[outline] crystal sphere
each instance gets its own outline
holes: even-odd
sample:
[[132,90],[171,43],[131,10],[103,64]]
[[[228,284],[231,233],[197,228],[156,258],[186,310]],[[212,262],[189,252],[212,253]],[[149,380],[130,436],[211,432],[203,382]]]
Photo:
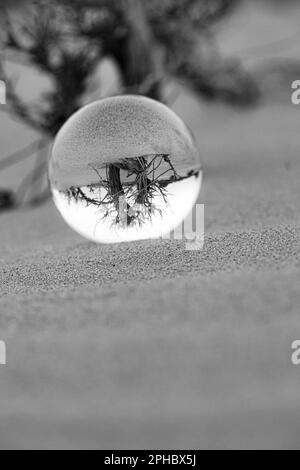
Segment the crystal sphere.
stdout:
[[120,96],[105,99],[95,102],[81,109],[70,118],[62,128],[55,139],[49,164],[49,177],[55,205],[68,225],[81,235],[95,242],[104,243],[123,242],[165,236],[182,223],[191,211],[197,199],[202,184],[202,173],[199,155],[192,135],[182,120],[168,107],[158,102],[142,96]]

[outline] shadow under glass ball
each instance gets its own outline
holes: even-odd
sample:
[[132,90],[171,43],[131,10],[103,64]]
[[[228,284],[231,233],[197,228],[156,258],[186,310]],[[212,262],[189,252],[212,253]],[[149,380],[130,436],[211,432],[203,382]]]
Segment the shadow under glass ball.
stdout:
[[141,96],[121,96],[101,100],[86,106],[69,119],[58,134],[54,144],[49,166],[49,174],[54,201],[59,211],[67,223],[81,235],[95,242],[110,243],[161,237],[169,233],[187,217],[196,201],[201,187],[202,173],[198,152],[191,134],[181,119],[165,105]]

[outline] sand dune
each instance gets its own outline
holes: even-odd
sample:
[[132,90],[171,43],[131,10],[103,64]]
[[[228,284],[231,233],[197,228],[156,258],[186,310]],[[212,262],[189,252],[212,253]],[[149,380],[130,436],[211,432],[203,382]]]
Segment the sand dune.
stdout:
[[299,334],[298,308],[299,304],[299,227],[278,227],[264,230],[222,234],[208,236],[203,253],[186,253],[179,243],[142,242],[138,246],[100,247],[78,243],[33,252],[1,266],[0,330],[8,345],[9,366],[1,371],[1,403],[0,440],[2,448],[106,448],[252,448],[298,448],[299,419],[299,370],[290,363],[291,344]]

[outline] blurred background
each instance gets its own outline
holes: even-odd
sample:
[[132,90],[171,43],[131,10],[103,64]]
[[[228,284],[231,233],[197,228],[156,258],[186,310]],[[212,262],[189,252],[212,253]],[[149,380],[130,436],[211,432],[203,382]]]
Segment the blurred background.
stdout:
[[[174,108],[187,122],[195,134],[208,169],[210,165],[208,146],[216,144],[216,132],[226,116],[248,113],[253,115],[254,109],[276,103],[287,107],[290,103],[291,82],[300,76],[299,51],[299,2],[231,0],[117,0],[51,1],[1,2],[1,39],[0,78],[7,84],[7,106],[1,106],[0,125],[1,152],[0,157],[0,211],[41,204],[49,199],[46,172],[49,149],[56,134],[65,121],[81,106],[102,97],[125,93],[143,94],[164,102]],[[272,109],[265,119],[272,119]]]

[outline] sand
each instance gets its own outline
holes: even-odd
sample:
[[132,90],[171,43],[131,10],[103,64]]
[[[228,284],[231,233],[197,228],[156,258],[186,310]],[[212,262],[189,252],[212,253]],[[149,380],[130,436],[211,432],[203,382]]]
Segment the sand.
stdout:
[[300,164],[299,109],[286,101],[268,102],[253,111],[240,112],[219,106],[197,105],[193,97],[181,96],[175,107],[194,129],[204,159],[205,183],[199,202],[206,204],[206,239],[202,252],[186,252],[184,243],[171,241],[152,241],[110,246],[96,246],[80,238],[66,226],[51,203],[37,210],[8,213],[0,216],[0,338],[7,343],[8,365],[0,368],[0,447],[4,449],[23,448],[115,449],[144,448],[266,448],[299,449],[300,369],[291,363],[291,343],[300,337],[299,310],[300,236],[299,187]]
[[[8,343],[8,366],[0,368],[0,447],[5,448],[203,448],[299,448],[299,369],[291,364],[291,343],[300,338],[299,309],[300,218],[299,213],[299,152],[295,108],[280,111],[268,107],[253,114],[237,117],[232,128],[240,137],[227,154],[213,149],[206,163],[206,180],[200,201],[206,205],[206,243],[203,251],[188,253],[181,242],[156,241],[110,246],[96,246],[83,240],[67,228],[51,204],[34,211],[11,213],[1,216],[0,319],[1,338]],[[269,138],[257,140],[253,151],[237,126],[246,127],[250,142],[261,129],[260,119],[265,121],[264,129]],[[288,139],[294,137],[283,153],[284,132],[277,132],[282,119]]]

